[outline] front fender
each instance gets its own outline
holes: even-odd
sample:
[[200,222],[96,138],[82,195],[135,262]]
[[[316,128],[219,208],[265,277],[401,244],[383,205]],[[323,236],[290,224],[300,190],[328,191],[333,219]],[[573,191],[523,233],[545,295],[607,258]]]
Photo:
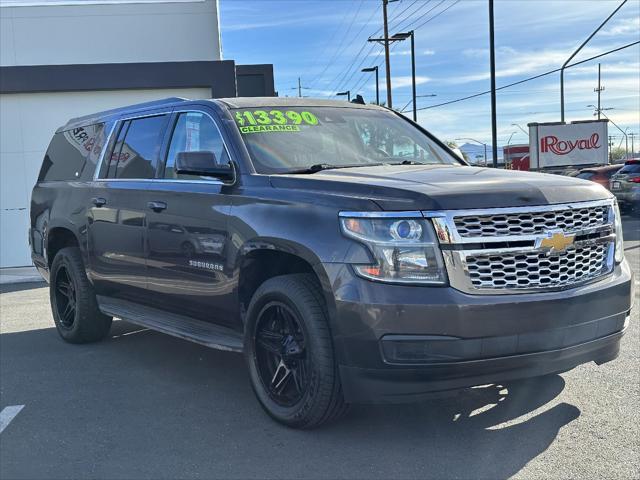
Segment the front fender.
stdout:
[[323,264],[352,262],[357,263],[366,263],[370,261],[370,255],[366,247],[342,235],[339,224],[338,209],[329,206],[292,203],[276,200],[262,201],[247,201],[232,206],[229,219],[230,247],[228,251],[228,264],[234,272],[234,277],[239,279],[239,272],[245,258],[252,252],[259,250],[271,250],[296,256],[311,266],[321,285],[329,312],[331,323],[335,320],[335,302],[332,286]]

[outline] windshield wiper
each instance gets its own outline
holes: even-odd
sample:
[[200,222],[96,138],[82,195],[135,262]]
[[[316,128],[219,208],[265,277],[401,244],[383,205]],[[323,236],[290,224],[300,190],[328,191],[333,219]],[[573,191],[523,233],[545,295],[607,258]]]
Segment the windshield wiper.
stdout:
[[385,165],[382,163],[358,164],[342,165],[336,165],[330,164],[323,163],[319,164],[315,164],[303,169],[286,171],[281,173],[286,174],[311,174],[326,170],[336,169],[351,168],[361,167],[376,166]]
[[389,165],[427,165],[426,163],[412,160],[404,160],[401,162],[393,163],[389,163]]

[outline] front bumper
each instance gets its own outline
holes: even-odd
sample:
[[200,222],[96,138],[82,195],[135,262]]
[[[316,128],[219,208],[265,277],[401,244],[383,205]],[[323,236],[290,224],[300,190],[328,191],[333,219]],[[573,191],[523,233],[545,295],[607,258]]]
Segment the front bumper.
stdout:
[[419,400],[434,392],[566,371],[586,362],[604,363],[616,357],[631,307],[633,282],[629,267],[625,261],[603,280],[564,291],[513,295],[469,295],[448,287],[424,287],[379,284],[355,277],[348,265],[325,264],[335,301],[332,322],[335,348],[346,399],[353,403],[393,403]]

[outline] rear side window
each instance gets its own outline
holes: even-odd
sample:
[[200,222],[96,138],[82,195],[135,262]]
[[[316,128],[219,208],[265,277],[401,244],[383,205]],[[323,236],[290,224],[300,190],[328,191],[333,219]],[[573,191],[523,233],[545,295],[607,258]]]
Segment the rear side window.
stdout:
[[87,181],[92,179],[105,142],[106,130],[104,122],[98,124],[80,127],[55,134],[45,155],[38,180],[39,182],[56,181]]
[[635,174],[640,173],[640,163],[634,163],[632,164],[628,164],[623,167],[619,172],[619,173],[624,174]]
[[154,178],[162,139],[167,121],[167,115],[162,115],[124,121],[122,125],[110,159],[107,178],[130,179],[149,179]]

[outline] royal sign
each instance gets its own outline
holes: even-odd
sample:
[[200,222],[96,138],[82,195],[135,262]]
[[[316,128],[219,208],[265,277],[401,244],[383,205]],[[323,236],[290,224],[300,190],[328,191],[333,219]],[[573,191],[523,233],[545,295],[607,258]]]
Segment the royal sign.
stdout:
[[574,122],[569,124],[557,123],[540,124],[536,123],[529,124],[530,136],[531,167],[541,169],[551,167],[578,166],[585,165],[606,164],[608,155],[607,144],[607,120]]

